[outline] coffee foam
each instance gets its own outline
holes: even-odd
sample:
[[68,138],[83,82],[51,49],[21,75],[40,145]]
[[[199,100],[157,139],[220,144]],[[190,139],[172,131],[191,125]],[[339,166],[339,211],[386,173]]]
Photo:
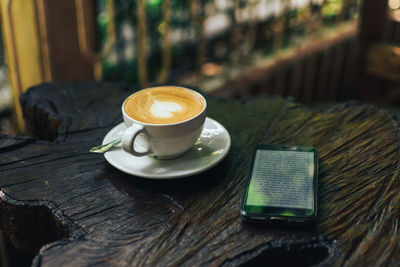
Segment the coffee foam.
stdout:
[[181,112],[182,110],[182,108],[180,104],[171,102],[163,102],[155,100],[154,101],[150,109],[150,113],[151,112],[153,116],[160,118],[168,118],[173,117],[174,114],[172,113],[177,112]]
[[164,86],[162,87],[156,87],[143,90],[131,96],[125,101],[124,108],[127,115],[140,122],[156,124],[166,124],[184,121],[193,117],[200,113],[203,109],[205,104],[202,98],[192,91],[184,88],[169,86]]

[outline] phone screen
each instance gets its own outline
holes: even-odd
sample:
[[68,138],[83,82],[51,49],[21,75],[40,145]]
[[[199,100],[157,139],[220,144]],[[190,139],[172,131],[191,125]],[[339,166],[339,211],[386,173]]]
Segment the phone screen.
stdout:
[[257,147],[253,156],[252,168],[250,172],[248,185],[241,214],[251,215],[259,219],[275,217],[293,217],[305,219],[309,219],[315,216],[316,210],[316,185],[317,167],[318,163],[315,148],[301,147],[290,147],[267,145],[263,145]]

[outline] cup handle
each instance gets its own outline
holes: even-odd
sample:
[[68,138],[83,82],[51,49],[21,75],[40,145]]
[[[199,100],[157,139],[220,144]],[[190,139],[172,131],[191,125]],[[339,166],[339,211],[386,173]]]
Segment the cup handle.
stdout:
[[135,150],[134,145],[135,140],[139,134],[144,133],[147,137],[147,139],[149,138],[146,132],[143,127],[143,126],[137,124],[133,124],[132,126],[125,130],[125,131],[122,137],[122,146],[123,150],[134,155],[134,156],[138,156],[138,157],[147,155],[147,154],[151,153],[150,145],[148,141],[149,140],[144,140],[147,144],[147,150],[143,152],[139,152]]

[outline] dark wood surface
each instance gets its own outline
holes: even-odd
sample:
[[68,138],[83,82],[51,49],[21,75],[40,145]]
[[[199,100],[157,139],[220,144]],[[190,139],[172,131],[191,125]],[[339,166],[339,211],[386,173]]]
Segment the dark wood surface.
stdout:
[[[397,265],[400,261],[400,233],[399,229],[400,201],[398,122],[388,113],[373,106],[354,103],[342,104],[325,113],[314,112],[298,104],[280,98],[264,96],[241,102],[208,97],[208,115],[223,124],[232,136],[232,148],[226,159],[211,170],[195,176],[177,180],[148,180],[127,175],[115,169],[107,163],[102,155],[88,153],[90,147],[100,144],[105,134],[115,125],[121,121],[120,108],[123,99],[134,91],[120,84],[106,83],[72,83],[68,84],[46,84],[30,89],[22,98],[22,105],[30,131],[37,138],[0,136],[0,227],[19,248],[37,253],[34,266],[83,266],[93,265],[138,266],[219,265],[228,266],[265,264],[328,265]],[[319,202],[319,217],[313,226],[247,225],[240,220],[239,211],[253,148],[258,142],[314,146],[320,151]]]

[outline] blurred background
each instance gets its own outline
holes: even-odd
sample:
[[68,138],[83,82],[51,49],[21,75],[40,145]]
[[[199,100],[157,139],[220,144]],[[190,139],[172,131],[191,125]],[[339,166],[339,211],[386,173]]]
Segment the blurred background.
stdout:
[[[1,30],[0,55],[0,134],[24,134],[24,124],[19,105],[19,96],[30,87],[44,82],[98,80],[124,82],[135,88],[161,83],[178,84],[195,87],[207,93],[234,99],[240,99],[264,93],[291,97],[304,104],[323,109],[337,102],[347,100],[362,100],[385,106],[399,113],[400,93],[400,0],[155,0],[0,0]],[[23,260],[0,232],[0,266],[24,265]],[[25,254],[29,264],[31,254]]]
[[290,96],[307,105],[336,102],[349,99],[362,100],[387,105],[395,105],[400,99],[399,81],[400,65],[399,52],[400,36],[400,0],[192,0],[188,1],[168,0],[41,0],[1,0],[2,43],[0,47],[0,130],[2,134],[15,134],[24,133],[24,125],[18,102],[18,96],[30,87],[44,82],[90,80],[120,81],[130,85],[143,87],[159,83],[182,84],[198,88],[208,93],[231,98],[241,98],[264,93]]

